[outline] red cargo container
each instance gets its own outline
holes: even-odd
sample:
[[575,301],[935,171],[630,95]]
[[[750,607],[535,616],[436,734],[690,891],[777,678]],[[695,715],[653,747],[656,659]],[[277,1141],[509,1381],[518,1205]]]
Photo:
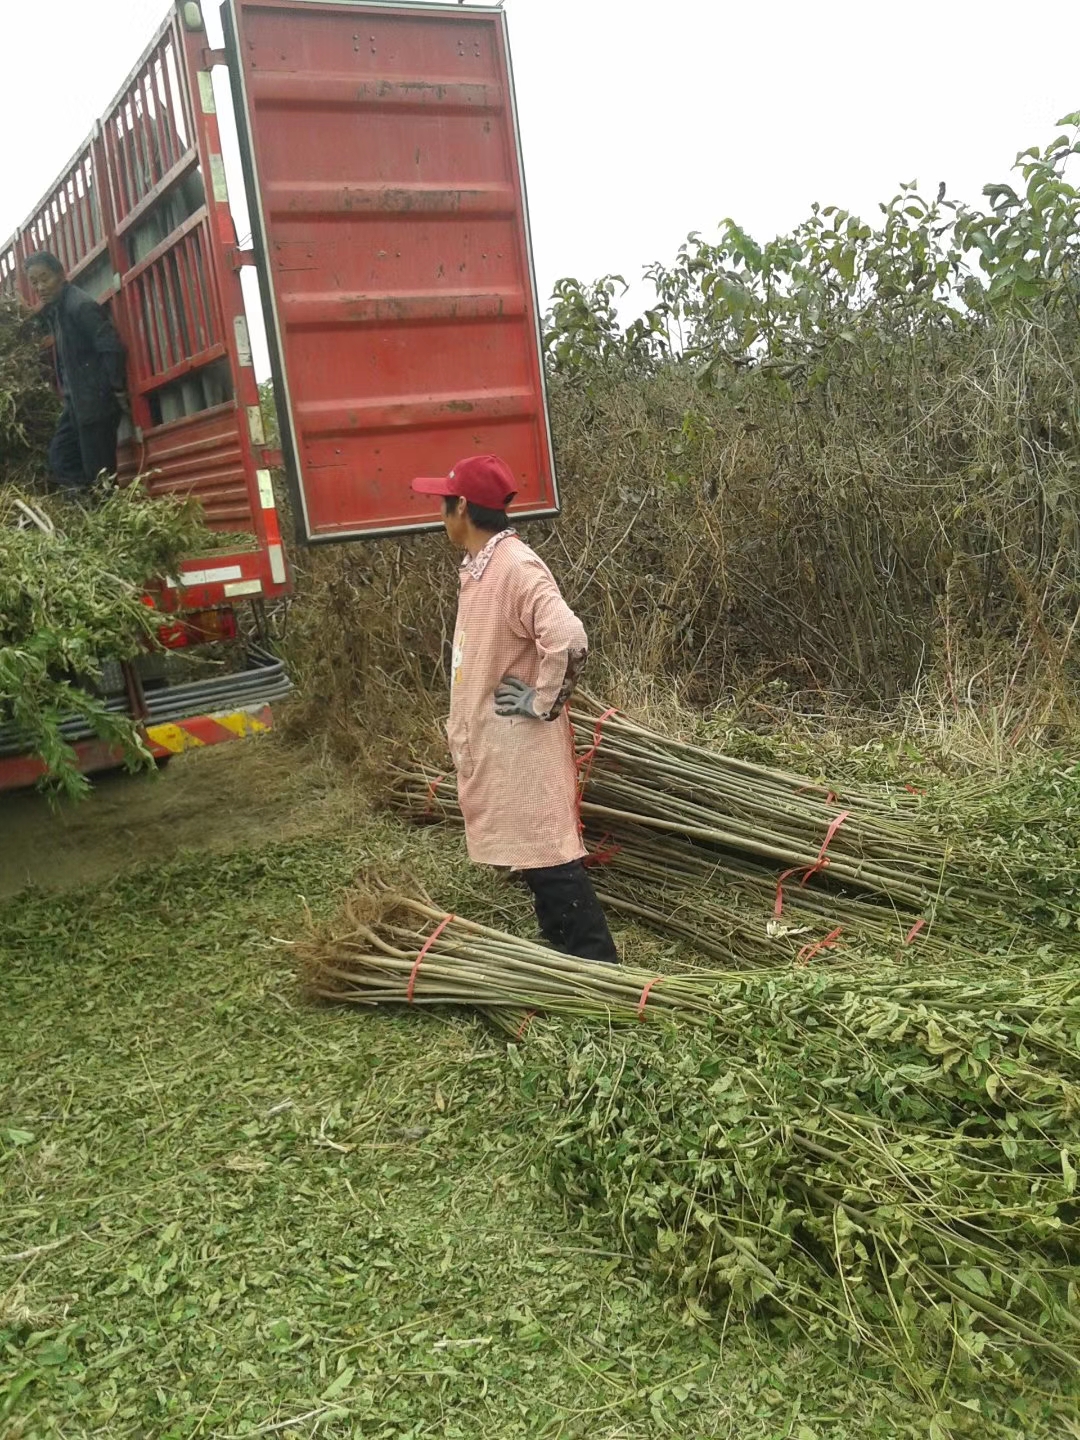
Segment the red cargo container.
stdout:
[[298,3],[294,0],[225,0],[226,41],[261,279],[283,443],[302,539],[313,542],[399,533],[432,523],[438,512],[411,494],[408,482],[417,474],[444,474],[463,454],[494,451],[504,456],[519,480],[517,510],[528,515],[553,515],[557,500],[505,17],[501,11],[461,6],[370,3]]
[[255,376],[238,272],[241,261],[229,204],[201,13],[195,4],[176,5],[90,136],[0,254],[0,288],[33,300],[20,261],[35,249],[56,252],[73,282],[108,305],[128,350],[129,381],[135,430],[121,447],[120,476],[144,472],[150,494],[196,494],[211,529],[250,535],[250,540],[185,565],[177,601],[197,608],[245,597],[274,598],[290,588],[270,478]]
[[[85,144],[0,254],[0,290],[31,300],[21,262],[34,249],[55,251],[75,283],[108,305],[128,348],[134,429],[121,448],[121,477],[144,473],[150,494],[195,494],[212,529],[249,539],[185,563],[170,588],[171,604],[189,610],[278,597],[290,588],[269,470],[281,458],[266,447],[238,274],[243,264],[258,264],[284,455],[301,540],[310,543],[402,533],[438,525],[437,503],[411,494],[412,476],[444,473],[464,454],[496,450],[508,461],[520,481],[515,513],[523,517],[553,515],[558,507],[505,16],[496,8],[367,0],[225,0],[226,51],[209,49],[199,4],[180,0]],[[159,755],[266,728],[269,701],[288,689],[281,665],[260,652],[242,675],[184,686],[126,672],[115,703],[142,718],[151,745]],[[256,249],[240,251],[229,206],[211,70],[228,61]],[[0,726],[0,788],[32,778],[37,763],[18,754],[17,738]],[[86,768],[100,768],[111,756],[74,723],[69,734]]]

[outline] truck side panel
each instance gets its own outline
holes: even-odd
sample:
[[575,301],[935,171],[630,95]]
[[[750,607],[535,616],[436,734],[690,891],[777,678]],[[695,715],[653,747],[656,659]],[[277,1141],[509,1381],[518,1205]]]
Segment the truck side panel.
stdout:
[[[209,560],[195,559],[183,567],[201,576],[224,569],[247,586],[242,594],[270,598],[290,588],[271,485],[267,484],[265,446],[238,271],[240,262],[228,200],[204,32],[197,6],[175,7],[83,147],[0,254],[0,289],[31,299],[20,261],[37,248],[56,252],[73,282],[108,305],[128,350],[129,387],[135,428],[120,447],[120,478],[143,474],[149,493],[193,495],[200,500],[210,529],[246,537]],[[233,597],[216,580],[189,594],[182,573],[170,599],[177,605],[219,604]]]
[[518,514],[553,514],[558,502],[547,414],[536,298],[504,15],[495,9],[365,3],[299,3],[295,0],[226,0],[226,36],[265,302],[286,466],[295,487],[295,508],[305,541],[332,541],[427,528],[437,520],[437,506],[410,493],[415,474],[444,475],[464,453],[495,451],[507,460],[519,480]]

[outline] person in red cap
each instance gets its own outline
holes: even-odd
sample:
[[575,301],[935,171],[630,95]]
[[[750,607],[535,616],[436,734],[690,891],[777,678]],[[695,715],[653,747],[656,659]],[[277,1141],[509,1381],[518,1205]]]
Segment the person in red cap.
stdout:
[[548,567],[511,529],[505,509],[517,491],[512,471],[498,456],[484,455],[461,460],[446,477],[414,479],[414,492],[442,497],[444,526],[452,545],[464,551],[453,650],[448,742],[455,767],[469,854],[474,862],[519,870],[533,894],[540,934],[557,950],[584,958],[617,964],[619,956],[584,864],[576,794],[577,778],[567,704],[587,654],[587,638],[581,622],[566,604]]

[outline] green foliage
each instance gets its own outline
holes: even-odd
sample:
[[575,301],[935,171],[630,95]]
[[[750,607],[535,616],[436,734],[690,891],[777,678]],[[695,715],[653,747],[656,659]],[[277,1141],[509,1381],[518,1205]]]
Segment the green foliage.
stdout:
[[889,1358],[916,1393],[933,1399],[961,1433],[983,1434],[965,1408],[1001,1421],[1032,1380],[1049,1401],[1055,1369],[1068,1376],[1080,1363],[1080,1330],[1072,1311],[1080,1234],[1076,1222],[1076,1006],[1063,1003],[1073,984],[1066,971],[997,981],[872,985],[803,974],[749,979],[708,1033],[688,1024],[598,1035],[535,1026],[519,1065],[540,1124],[557,1127],[548,1156],[548,1181],[574,1212],[587,1205],[609,1237],[697,1314],[704,1308],[729,1323],[755,1317],[788,1338],[797,1329],[819,1343],[850,1343],[871,1359]]
[[[546,325],[556,433],[569,505],[562,540],[585,591],[575,596],[600,652],[618,655],[617,668],[679,681],[694,700],[707,705],[750,673],[809,691],[836,691],[885,703],[928,682],[955,714],[978,713],[991,691],[1003,698],[1002,722],[1037,730],[1052,713],[1055,724],[1076,727],[1075,623],[1080,594],[1080,380],[1073,359],[1080,350],[1080,199],[1070,177],[1080,146],[1071,115],[1068,132],[1018,157],[1016,184],[988,185],[983,209],[903,184],[872,223],[835,206],[818,206],[789,233],[762,243],[729,218],[714,239],[691,234],[673,263],[648,270],[656,302],[638,322],[620,327],[610,278],[593,288],[564,280]],[[1046,699],[1044,712],[1009,716],[1019,694]]]
[[206,851],[66,895],[29,895],[0,909],[0,1011],[12,1021],[0,1051],[0,1185],[5,1213],[0,1255],[0,1433],[8,1440],[65,1436],[176,1440],[249,1434],[315,1435],[329,1439],[674,1440],[703,1434],[729,1440],[927,1440],[926,1407],[874,1368],[751,1328],[723,1332],[685,1318],[629,1262],[546,1194],[539,1160],[547,1149],[500,1044],[474,1021],[407,1015],[372,1019],[302,1004],[290,987],[291,955],[268,949],[269,937],[302,931],[305,906],[324,914],[356,872],[402,855],[457,908],[505,923],[506,908],[528,909],[436,832],[410,836],[352,808],[344,831],[207,859]]
[[1077,300],[1077,261],[1080,256],[1080,192],[1065,179],[1066,168],[1080,151],[1077,135],[1080,111],[1057,122],[1072,132],[1058,135],[1046,148],[1031,147],[1018,157],[1016,167],[1023,184],[1021,191],[1006,183],[988,185],[983,191],[991,205],[987,215],[963,214],[958,228],[965,251],[975,249],[988,284],[987,301],[1000,309],[1013,306],[1026,315],[1035,301],[1051,309],[1065,303],[1075,316]]
[[[574,279],[560,282],[547,322],[546,349],[556,372],[574,374],[598,367],[661,365],[673,356],[694,366],[702,379],[714,382],[723,366],[773,367],[812,386],[827,381],[844,350],[861,350],[861,362],[872,367],[888,362],[890,346],[931,343],[934,331],[961,331],[989,311],[1030,316],[1032,302],[1051,312],[1065,301],[1075,318],[1080,195],[1065,174],[1080,148],[1077,114],[1058,123],[1072,128],[1043,149],[1034,146],[1017,157],[1020,190],[1005,182],[985,186],[986,213],[946,199],[943,185],[932,202],[911,181],[884,205],[876,226],[834,205],[813,205],[810,217],[787,234],[761,244],[729,217],[714,242],[692,233],[671,267],[656,263],[645,272],[656,292],[656,305],[623,331],[613,306],[615,276],[586,287]],[[981,277],[970,267],[977,258]]]
[[266,443],[271,448],[277,448],[281,445],[279,420],[272,381],[267,380],[260,383],[258,389],[260,406]]
[[162,618],[145,598],[145,586],[153,579],[174,573],[178,560],[195,547],[204,529],[196,503],[169,499],[147,502],[137,486],[110,492],[95,509],[85,509],[73,503],[55,506],[56,528],[50,533],[23,521],[14,489],[0,489],[0,723],[11,726],[25,748],[45,760],[48,781],[70,795],[84,794],[87,782],[76,770],[72,751],[59,728],[65,716],[78,716],[101,738],[118,746],[130,767],[150,760],[131,719],[111,714],[92,688],[103,661],[132,659],[151,643]]
[[45,446],[59,413],[59,401],[51,384],[32,320],[15,301],[0,298],[0,480],[29,480],[40,468]]

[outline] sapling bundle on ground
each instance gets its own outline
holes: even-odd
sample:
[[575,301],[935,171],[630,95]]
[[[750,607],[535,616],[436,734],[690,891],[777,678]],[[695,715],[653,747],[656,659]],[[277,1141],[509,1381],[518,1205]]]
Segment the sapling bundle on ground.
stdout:
[[20,743],[44,760],[50,781],[73,795],[86,788],[59,727],[64,716],[79,716],[101,737],[117,745],[132,765],[149,759],[131,719],[108,712],[92,688],[103,661],[132,659],[152,643],[163,618],[146,600],[147,583],[175,572],[179,559],[196,548],[204,531],[197,503],[168,499],[148,500],[137,485],[107,494],[93,510],[71,502],[51,505],[52,527],[27,523],[27,498],[11,486],[0,486],[0,723],[13,729]]
[[720,963],[754,966],[829,961],[850,969],[864,959],[877,969],[887,955],[909,967],[940,964],[949,954],[950,925],[939,918],[931,927],[925,918],[830,888],[781,884],[775,871],[738,856],[720,855],[691,841],[627,825],[618,830],[618,838],[586,831],[593,855],[599,860],[592,877],[605,908],[688,944],[699,954]]
[[[301,951],[302,972],[310,994],[362,1006],[468,1006],[494,1016],[526,1043],[518,1059],[546,1144],[551,1183],[574,1207],[593,1206],[616,1240],[693,1304],[720,1319],[753,1314],[800,1325],[813,1335],[856,1341],[900,1361],[917,1383],[931,1389],[948,1370],[1080,1368],[1080,1326],[1073,1309],[1080,1279],[1080,1212],[1076,1200],[1076,1158],[1080,1150],[1080,988],[1071,972],[880,982],[809,969],[743,974],[708,970],[665,975],[580,961],[441,911],[426,898],[360,891]],[[596,1022],[597,1030],[564,1027],[568,1019]]]
[[918,799],[901,788],[880,787],[879,792],[833,791],[808,777],[790,774],[662,735],[584,697],[575,703],[572,719],[585,783],[581,815],[596,827],[614,832],[626,824],[685,838],[795,872],[804,878],[827,874],[830,880],[917,911],[935,903],[947,880],[948,848],[918,825]]
[[[613,832],[586,826],[585,835],[594,885],[606,908],[692,946],[698,954],[725,965],[763,966],[828,958],[851,966],[862,952],[878,967],[884,954],[902,954],[906,963],[939,963],[947,953],[943,937],[950,933],[950,923],[939,916],[931,926],[925,918],[858,895],[813,885],[780,884],[777,870],[748,857],[716,850],[669,833],[660,833],[623,821]],[[461,824],[454,777],[425,767],[397,774],[392,793],[394,808],[423,824],[443,820]]]
[[[338,918],[300,951],[302,974],[308,992],[317,998],[371,1007],[402,1004],[426,1006],[465,1005],[495,1016],[504,1013],[517,1017],[529,1009],[572,1016],[604,1014],[614,1021],[634,1021],[643,1009],[642,990],[656,977],[621,966],[593,964],[554,952],[543,945],[440,911],[426,898],[385,890],[358,890],[348,897]],[[671,977],[662,994],[644,1001],[661,1009],[705,1013],[714,978],[690,974]]]

